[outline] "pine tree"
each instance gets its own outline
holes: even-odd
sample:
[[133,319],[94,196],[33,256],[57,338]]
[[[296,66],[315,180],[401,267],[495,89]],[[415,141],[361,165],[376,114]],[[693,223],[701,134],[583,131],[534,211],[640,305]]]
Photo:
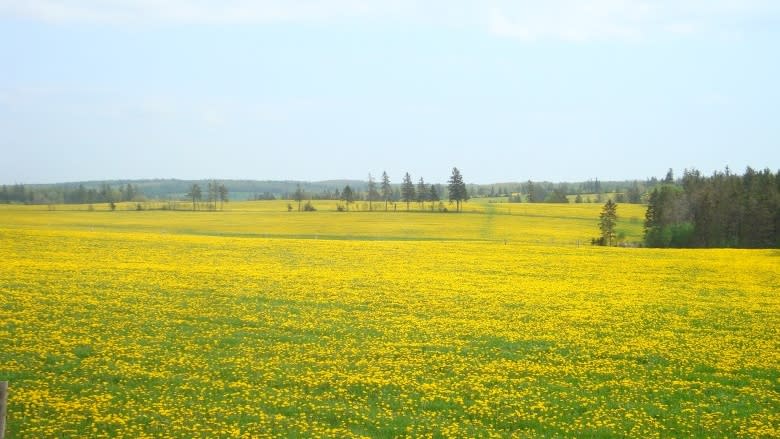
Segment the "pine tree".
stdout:
[[354,193],[350,186],[346,185],[342,191],[341,194],[341,198],[346,204],[346,210],[349,211],[349,206],[354,200]]
[[440,198],[437,189],[436,190],[436,185],[432,184],[430,186],[430,191],[428,197],[431,203],[431,209],[433,212],[434,206],[434,204],[440,200]]

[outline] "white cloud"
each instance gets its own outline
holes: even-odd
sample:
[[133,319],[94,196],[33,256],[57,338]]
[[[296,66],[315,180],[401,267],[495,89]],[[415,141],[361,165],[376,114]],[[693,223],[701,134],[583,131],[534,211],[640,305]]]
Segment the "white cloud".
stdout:
[[102,23],[127,25],[180,23],[193,24],[258,24],[274,22],[310,22],[327,23],[368,20],[485,30],[497,36],[515,38],[527,41],[544,40],[580,41],[601,40],[634,40],[667,35],[675,36],[705,33],[733,34],[750,30],[754,22],[777,23],[780,16],[780,2],[773,0],[441,0],[416,1],[412,0],[101,0],[0,0],[0,17],[13,17],[53,22]]

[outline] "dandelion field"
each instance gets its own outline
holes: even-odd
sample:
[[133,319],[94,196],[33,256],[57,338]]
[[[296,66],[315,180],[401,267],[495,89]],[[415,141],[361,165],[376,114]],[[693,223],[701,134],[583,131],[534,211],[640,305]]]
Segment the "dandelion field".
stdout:
[[[596,234],[599,205],[499,205],[468,203],[462,214],[389,212],[334,212],[326,206],[312,213],[285,212],[286,201],[233,203],[223,212],[103,211],[22,206],[0,206],[0,380],[10,381],[8,437],[606,437],[777,437],[780,433],[780,253],[776,250],[673,250],[591,247],[588,240]],[[619,233],[637,241],[641,235],[642,206],[619,205]]]

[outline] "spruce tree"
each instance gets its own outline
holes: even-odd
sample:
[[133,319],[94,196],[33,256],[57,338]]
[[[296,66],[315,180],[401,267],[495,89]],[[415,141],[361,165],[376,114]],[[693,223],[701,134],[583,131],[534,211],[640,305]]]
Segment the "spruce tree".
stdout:
[[617,219],[616,209],[617,205],[610,199],[605,204],[600,215],[599,226],[601,233],[601,241],[603,245],[612,246],[615,239],[615,227]]
[[415,199],[415,187],[413,182],[409,173],[407,172],[404,176],[401,189],[401,193],[402,201],[407,204],[407,212],[409,209],[409,203]]
[[381,192],[383,199],[385,202],[385,209],[387,212],[388,206],[388,202],[392,197],[392,188],[390,184],[390,180],[388,174],[383,171],[382,177],[381,188]]
[[346,210],[349,211],[349,206],[354,200],[354,193],[350,186],[346,185],[342,191],[341,194],[341,199],[345,202],[346,206]]
[[421,205],[424,209],[424,204],[427,199],[429,194],[427,186],[424,181],[423,177],[420,177],[417,187],[416,192],[417,196],[417,200]]
[[373,210],[372,201],[376,199],[379,195],[376,188],[376,183],[373,178],[373,177],[369,172],[368,179],[368,191],[367,196],[369,203],[369,210],[371,211]]
[[438,192],[436,188],[436,185],[432,184],[430,186],[430,192],[428,196],[428,197],[431,202],[431,210],[435,209],[434,208],[434,204],[440,200],[440,198]]
[[468,193],[461,174],[457,167],[453,167],[452,174],[448,182],[449,201],[456,201],[456,211],[461,211],[461,203],[468,200]]

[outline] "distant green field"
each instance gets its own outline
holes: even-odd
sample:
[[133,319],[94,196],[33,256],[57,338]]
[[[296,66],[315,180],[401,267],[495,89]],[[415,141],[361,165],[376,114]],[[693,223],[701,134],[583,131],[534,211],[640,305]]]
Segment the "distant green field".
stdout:
[[[413,202],[408,213],[405,204],[390,205],[388,213],[384,211],[384,203],[374,203],[374,211],[369,211],[368,202],[352,205],[349,212],[336,212],[337,201],[314,201],[316,212],[297,212],[297,203],[285,201],[252,201],[227,203],[220,212],[163,211],[136,211],[136,203],[118,204],[117,211],[109,212],[107,205],[95,205],[92,212],[84,205],[32,206],[0,206],[0,221],[11,227],[23,226],[76,228],[90,230],[117,230],[226,236],[287,237],[310,238],[425,240],[473,240],[544,244],[574,245],[587,243],[598,234],[598,215],[602,206],[593,204],[571,204],[491,203],[484,199],[465,204],[462,214],[431,212],[428,203],[424,209]],[[641,242],[644,206],[624,204],[618,207],[619,221],[617,231],[627,242]],[[294,211],[288,213],[288,204],[293,205]],[[24,212],[28,214],[18,216],[12,212]],[[191,207],[182,203],[182,209]]]

